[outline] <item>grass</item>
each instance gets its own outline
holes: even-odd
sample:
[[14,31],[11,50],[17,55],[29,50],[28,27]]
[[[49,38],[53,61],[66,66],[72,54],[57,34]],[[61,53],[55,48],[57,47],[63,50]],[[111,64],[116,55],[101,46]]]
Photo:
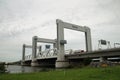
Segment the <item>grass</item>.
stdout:
[[0,74],[0,80],[120,80],[120,66],[115,66],[115,67],[99,68],[92,68],[88,67],[76,69],[69,69],[59,70],[44,72],[30,73],[26,73],[10,74]]

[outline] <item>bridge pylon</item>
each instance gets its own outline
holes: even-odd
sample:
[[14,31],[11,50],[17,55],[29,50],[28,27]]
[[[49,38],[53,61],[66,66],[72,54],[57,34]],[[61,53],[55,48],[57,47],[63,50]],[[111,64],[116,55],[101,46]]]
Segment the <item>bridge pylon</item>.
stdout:
[[61,20],[56,19],[58,20],[56,20],[57,26],[57,42],[58,56],[56,62],[56,68],[60,68],[69,67],[69,62],[70,61],[66,60],[65,55],[65,50],[64,46],[67,42],[68,41],[64,40],[64,28],[73,30],[83,32],[85,33],[86,49],[87,53],[88,51],[92,51],[92,47],[91,34],[90,28],[89,28],[85,26],[80,26],[73,24],[65,22],[64,22]]

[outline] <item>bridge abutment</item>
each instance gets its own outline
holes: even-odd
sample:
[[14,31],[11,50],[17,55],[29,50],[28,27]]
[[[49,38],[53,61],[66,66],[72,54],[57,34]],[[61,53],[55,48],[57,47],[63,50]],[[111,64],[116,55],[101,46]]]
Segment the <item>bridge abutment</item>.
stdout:
[[35,58],[33,61],[32,59],[31,66],[35,67],[39,66],[39,64],[37,60]]
[[55,66],[57,67],[55,68],[65,68],[69,67],[69,61],[65,61],[64,59],[64,61],[60,60],[56,60]]

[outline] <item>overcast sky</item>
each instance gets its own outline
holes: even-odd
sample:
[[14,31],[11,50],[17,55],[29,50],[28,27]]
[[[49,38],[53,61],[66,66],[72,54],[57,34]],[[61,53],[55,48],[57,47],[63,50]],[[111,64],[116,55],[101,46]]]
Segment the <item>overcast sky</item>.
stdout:
[[[36,35],[42,38],[56,39],[56,19],[60,19],[66,22],[84,26],[87,26],[91,28],[92,41],[93,49],[94,50],[98,49],[98,40],[100,39],[104,39],[110,41],[113,48],[113,42],[120,42],[120,0],[0,0],[0,61],[16,61],[21,59],[22,51],[22,47],[23,43],[27,44],[31,44],[32,38],[32,37]],[[67,46],[66,44],[66,49],[71,49],[69,48],[76,49],[85,49],[84,33],[74,31],[65,29],[65,38],[68,42]]]

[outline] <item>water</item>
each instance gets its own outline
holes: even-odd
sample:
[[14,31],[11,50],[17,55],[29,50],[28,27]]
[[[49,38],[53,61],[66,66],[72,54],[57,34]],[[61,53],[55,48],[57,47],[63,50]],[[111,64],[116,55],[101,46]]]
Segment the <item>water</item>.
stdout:
[[26,66],[12,65],[7,65],[6,68],[9,73],[26,73],[37,72],[44,71],[53,70],[49,68],[44,68],[36,67]]

